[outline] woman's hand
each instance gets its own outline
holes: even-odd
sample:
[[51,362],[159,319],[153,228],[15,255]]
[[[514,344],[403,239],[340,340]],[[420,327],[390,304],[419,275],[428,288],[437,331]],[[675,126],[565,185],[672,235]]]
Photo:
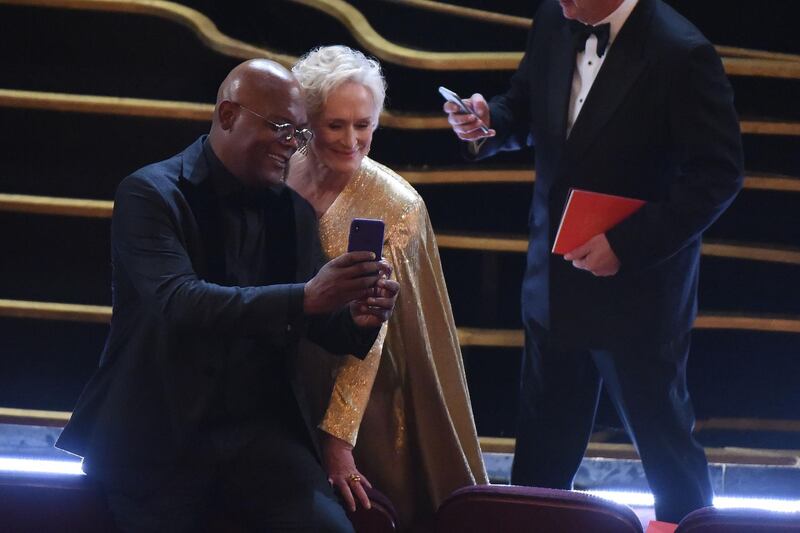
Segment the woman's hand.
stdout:
[[343,498],[347,509],[352,512],[356,510],[356,499],[366,510],[371,507],[370,501],[365,491],[365,487],[371,488],[371,484],[356,468],[352,452],[353,447],[345,441],[323,432],[322,443],[322,449],[324,465],[328,475],[329,482],[339,491]]

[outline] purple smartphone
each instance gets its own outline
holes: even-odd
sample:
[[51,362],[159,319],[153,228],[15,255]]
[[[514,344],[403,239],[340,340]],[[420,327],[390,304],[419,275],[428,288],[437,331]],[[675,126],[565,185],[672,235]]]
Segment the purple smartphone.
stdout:
[[377,259],[382,258],[382,250],[384,234],[384,224],[383,220],[355,218],[351,222],[349,237],[348,248],[348,252],[359,251],[372,251]]

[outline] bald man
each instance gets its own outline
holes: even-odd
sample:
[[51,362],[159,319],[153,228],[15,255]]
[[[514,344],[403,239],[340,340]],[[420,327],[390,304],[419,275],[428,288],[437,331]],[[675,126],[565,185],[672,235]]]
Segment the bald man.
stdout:
[[209,510],[221,506],[251,531],[353,531],[321,468],[314,430],[293,372],[298,341],[304,336],[334,353],[366,356],[380,326],[391,314],[399,286],[388,278],[390,266],[367,252],[345,254],[322,266],[314,208],[282,183],[291,154],[310,139],[298,84],[286,69],[268,60],[252,60],[235,67],[219,88],[211,130],[173,158],[141,168],[123,180],[117,191],[112,222],[113,310],[110,332],[96,372],[83,393],[56,446],[84,457],[84,470],[102,486],[119,528],[124,531],[203,531]]

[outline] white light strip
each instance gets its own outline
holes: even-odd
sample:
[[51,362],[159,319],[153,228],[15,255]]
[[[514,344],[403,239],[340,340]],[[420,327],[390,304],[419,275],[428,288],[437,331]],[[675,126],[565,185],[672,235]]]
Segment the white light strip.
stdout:
[[[716,496],[713,501],[714,506],[720,508],[749,508],[780,512],[800,512],[800,500],[794,499],[773,499],[750,497],[734,497]],[[640,507],[651,507],[655,503],[652,493],[637,492],[589,490],[584,492],[589,494],[610,500],[625,505]]]
[[58,474],[77,475],[83,475],[80,461],[53,460],[28,459],[7,457],[0,457],[0,471],[7,472],[32,473]]

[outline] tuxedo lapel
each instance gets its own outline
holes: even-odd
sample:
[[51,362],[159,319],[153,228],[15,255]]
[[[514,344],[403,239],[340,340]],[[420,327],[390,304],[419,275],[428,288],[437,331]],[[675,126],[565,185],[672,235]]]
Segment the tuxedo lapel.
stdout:
[[648,0],[640,0],[621,29],[610,49],[567,140],[566,150],[580,152],[586,148],[602,130],[624,100],[646,66],[646,61],[643,56],[643,48],[646,41],[652,15],[652,2]]
[[185,236],[195,271],[203,279],[218,282],[224,275],[224,255],[221,250],[222,244],[218,214],[208,178],[209,170],[202,151],[204,137],[185,150],[182,156],[182,166],[178,185],[191,210],[194,220],[192,226],[197,229],[193,234]]
[[562,146],[566,135],[567,118],[573,73],[575,66],[575,54],[572,42],[571,32],[566,21],[562,19],[562,25],[554,31],[554,43],[552,43],[551,70],[548,79],[547,102],[549,130],[555,137],[557,141],[556,146]]

